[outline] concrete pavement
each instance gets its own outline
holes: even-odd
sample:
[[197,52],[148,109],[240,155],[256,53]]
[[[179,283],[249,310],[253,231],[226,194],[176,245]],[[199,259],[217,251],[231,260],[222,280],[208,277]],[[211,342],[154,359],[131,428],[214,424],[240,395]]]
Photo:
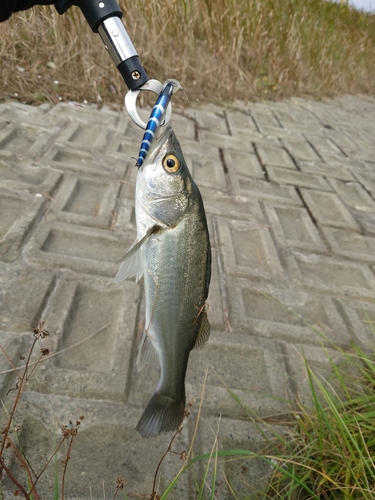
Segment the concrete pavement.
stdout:
[[[323,346],[374,345],[371,322],[375,320],[375,99],[347,96],[333,101],[319,102],[299,98],[277,103],[235,104],[229,109],[209,105],[174,113],[172,124],[205,203],[213,250],[213,274],[208,304],[212,332],[208,346],[191,354],[187,377],[187,398],[193,400],[192,411],[174,448],[178,453],[188,449],[193,435],[206,368],[207,376],[201,417],[193,453],[210,453],[219,425],[219,449],[258,449],[263,439],[256,425],[246,418],[246,406],[253,415],[276,416],[289,410],[288,401],[309,396],[303,357],[324,375],[329,374],[329,363]],[[133,429],[156,386],[159,370],[149,365],[137,374],[135,362],[144,320],[143,286],[132,281],[113,284],[117,262],[135,239],[134,198],[136,171],[133,158],[137,155],[141,137],[124,112],[67,104],[33,107],[9,101],[0,105],[0,343],[17,366],[20,354],[26,356],[40,317],[51,335],[37,344],[61,353],[42,362],[30,380],[16,416],[23,450],[38,471],[52,451],[61,426],[84,415],[68,466],[66,488],[68,498],[113,498],[117,478],[127,478],[126,493],[150,496],[155,469],[172,436],[168,433],[146,441]],[[232,498],[231,487],[241,499],[262,485],[268,468],[258,460],[219,463],[215,499]],[[192,499],[197,497],[194,481],[205,470],[202,463],[182,476],[170,498]],[[159,494],[183,465],[177,455],[169,454],[161,468]],[[53,466],[42,476],[39,489],[44,500],[51,497]],[[16,383],[13,373],[1,373],[1,398]],[[0,371],[9,370],[9,361],[1,354]],[[17,489],[6,482],[7,492]],[[12,393],[4,400],[9,408]],[[9,456],[9,465],[18,468]]]

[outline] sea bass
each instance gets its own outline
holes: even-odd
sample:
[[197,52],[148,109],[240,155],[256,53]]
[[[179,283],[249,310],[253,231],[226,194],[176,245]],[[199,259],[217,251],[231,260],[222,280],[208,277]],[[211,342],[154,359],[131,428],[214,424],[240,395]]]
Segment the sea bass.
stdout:
[[137,360],[138,371],[146,362],[158,359],[161,371],[160,379],[155,392],[139,420],[136,429],[144,437],[156,436],[163,431],[177,430],[184,416],[185,402],[185,378],[190,352],[194,346],[203,346],[209,337],[210,329],[205,306],[211,276],[211,251],[205,211],[199,190],[194,182],[184,159],[180,145],[172,129],[168,127],[161,137],[152,143],[144,162],[138,171],[136,190],[136,206],[137,240],[122,260],[115,282],[134,276],[137,281],[143,276],[145,293],[145,329]]

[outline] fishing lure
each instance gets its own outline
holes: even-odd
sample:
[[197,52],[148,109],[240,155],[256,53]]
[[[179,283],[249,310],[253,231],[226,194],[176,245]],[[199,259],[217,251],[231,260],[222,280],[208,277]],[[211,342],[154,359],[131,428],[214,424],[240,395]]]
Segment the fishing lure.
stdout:
[[138,168],[142,166],[156,133],[161,124],[168,106],[174,93],[183,88],[178,81],[174,79],[168,79],[165,83],[151,112],[141,144],[136,165]]

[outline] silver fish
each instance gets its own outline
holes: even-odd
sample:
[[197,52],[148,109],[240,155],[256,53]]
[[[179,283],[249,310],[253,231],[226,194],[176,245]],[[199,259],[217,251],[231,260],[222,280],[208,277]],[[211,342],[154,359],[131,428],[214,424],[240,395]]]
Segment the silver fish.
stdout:
[[135,276],[137,281],[144,275],[145,301],[145,329],[137,360],[138,371],[149,361],[159,360],[161,372],[156,390],[139,420],[136,429],[144,437],[156,436],[163,431],[177,430],[184,416],[185,402],[185,378],[190,352],[195,346],[202,347],[210,335],[210,327],[205,308],[211,273],[211,251],[205,211],[199,190],[192,178],[183,156],[180,145],[172,129],[168,127],[162,136],[152,144],[145,161],[138,171],[136,190],[136,205],[137,239],[123,259],[114,282]]

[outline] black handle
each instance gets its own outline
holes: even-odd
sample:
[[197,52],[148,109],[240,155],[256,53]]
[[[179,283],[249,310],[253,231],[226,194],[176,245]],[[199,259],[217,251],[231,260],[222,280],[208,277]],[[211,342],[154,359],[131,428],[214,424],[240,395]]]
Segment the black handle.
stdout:
[[72,6],[78,6],[81,10],[93,32],[98,32],[98,26],[107,18],[116,16],[121,19],[123,14],[115,0],[56,0],[55,5],[56,9],[59,14],[63,14]]

